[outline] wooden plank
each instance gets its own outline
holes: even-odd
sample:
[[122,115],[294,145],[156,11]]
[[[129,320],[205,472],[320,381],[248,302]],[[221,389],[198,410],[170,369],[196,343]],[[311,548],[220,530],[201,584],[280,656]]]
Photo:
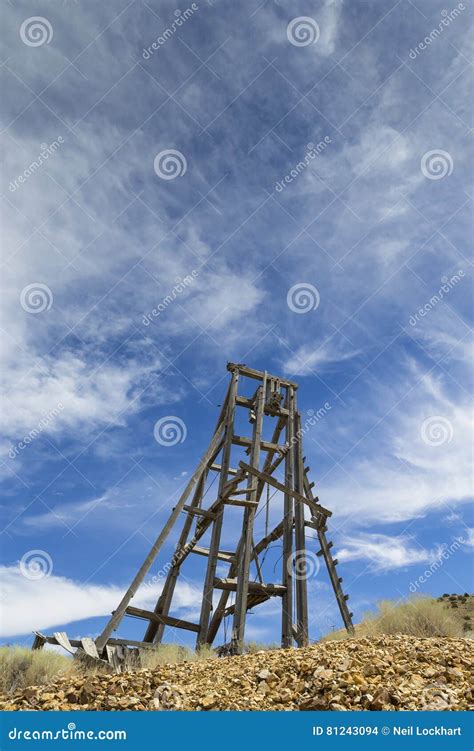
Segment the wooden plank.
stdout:
[[[238,573],[233,623],[233,630],[231,643],[233,651],[239,654],[243,651],[248,592],[249,588],[250,567],[253,551],[253,529],[256,509],[258,505],[257,495],[258,481],[254,476],[249,476],[248,483],[249,499],[254,503],[245,512],[243,522],[241,541],[243,542],[239,548]],[[253,467],[258,468],[260,459],[260,453],[263,424],[265,395],[266,391],[267,377],[266,372],[262,380],[262,384],[259,389],[256,403],[255,420],[252,433],[252,445],[250,457],[250,463]],[[260,577],[262,572],[258,569]]]
[[[253,379],[262,381],[266,373],[253,369],[242,363],[236,363],[228,362],[227,369],[232,372],[237,369],[240,374]],[[270,376],[269,374],[268,378],[275,378],[279,380],[282,385],[287,386],[291,386],[296,389],[298,388],[298,384],[289,380],[282,378],[278,376]]]
[[[216,518],[213,523],[211,537],[209,554],[203,591],[200,618],[200,627],[196,644],[198,649],[208,642],[208,633],[210,616],[212,605],[214,582],[217,564],[217,555],[220,548],[220,541],[223,521],[224,505],[221,502]],[[228,405],[225,417],[224,434],[224,439],[221,462],[222,468],[219,479],[218,501],[222,500],[224,487],[227,482],[227,472],[230,464],[234,425],[234,419],[236,407],[236,400],[239,378],[238,370],[233,370],[229,392]]]
[[81,639],[81,645],[85,653],[90,657],[95,659],[99,659],[99,656],[96,645],[93,639],[89,637],[85,637]]
[[[215,464],[215,463],[211,465],[209,469],[213,471],[220,472],[222,468],[220,464]],[[229,468],[227,472],[227,473],[231,475],[235,475],[239,474],[240,471],[234,468]]]
[[[182,562],[182,551],[186,549],[188,537],[194,520],[193,516],[188,514],[184,522],[175,553],[172,559],[172,568],[168,571],[164,586],[160,596],[154,608],[153,612],[168,615],[171,604]],[[146,630],[143,641],[150,642],[160,643],[164,634],[165,624],[159,624],[150,621]],[[191,507],[198,507],[201,502],[209,469],[209,464],[203,473],[196,486],[191,503]]]
[[256,502],[243,499],[225,498],[224,497],[223,502],[227,505],[248,508],[256,509],[258,507],[258,503]]
[[[248,590],[253,593],[265,593],[271,596],[280,596],[285,593],[286,589],[283,585],[277,584],[263,584],[259,582],[248,581]],[[223,589],[236,592],[239,580],[236,578],[233,579],[227,578],[216,578],[214,581],[215,588],[219,589]]]
[[[260,440],[260,449],[264,451],[277,452],[286,452],[286,447],[282,445],[276,444],[266,441]],[[247,448],[252,448],[252,439],[246,436],[242,436],[234,435],[233,439],[233,443]]]
[[190,479],[179,501],[162,529],[127,591],[124,595],[115,612],[96,641],[99,652],[103,649],[113,631],[117,628],[123,617],[127,606],[145,577],[163,544],[166,540],[179,516],[191,492],[205,470],[208,463],[214,456],[214,452],[220,443],[223,429],[222,423],[214,436],[200,463]]
[[289,416],[286,426],[286,442],[290,448],[285,457],[285,485],[279,483],[271,477],[266,481],[270,484],[277,483],[279,488],[284,494],[284,502],[282,568],[282,582],[285,587],[285,592],[282,598],[281,646],[285,648],[293,645],[292,617],[293,605],[293,581],[292,564],[293,546],[294,494],[294,453],[293,449],[294,427],[294,390],[290,387],[287,391],[287,398],[286,405],[289,411]]
[[312,499],[302,495],[276,480],[268,474],[255,469],[245,462],[241,461],[238,466],[256,476],[264,482],[266,482],[282,492],[287,493],[292,497],[304,503],[316,514],[323,514],[328,517],[332,516],[332,512],[322,506],[317,502],[313,501]]
[[[209,643],[213,643],[223,619],[230,592],[223,590],[209,627],[208,637]],[[278,419],[274,429],[271,441],[274,445],[278,444],[282,432],[286,424],[286,418],[281,415]],[[229,570],[229,576],[235,576],[238,569],[238,561],[241,545],[241,540],[237,546],[236,557]],[[274,452],[268,452],[263,467],[263,471],[268,472],[273,460]],[[265,484],[259,480],[257,492],[257,501],[260,501]],[[258,553],[260,543],[255,546]]]
[[200,516],[211,520],[212,522],[215,518],[215,514],[207,510],[186,505],[182,508],[187,513]]
[[47,640],[45,636],[39,632],[34,632],[35,637],[33,642],[32,649],[33,650],[38,650],[42,649],[45,643],[47,643]]
[[[295,585],[296,593],[296,615],[297,643],[300,648],[308,645],[309,641],[308,603],[307,586],[306,544],[305,535],[305,506],[301,501],[295,500],[295,553],[297,557],[298,574]],[[295,443],[293,448],[294,456],[295,490],[301,494],[304,494],[304,466],[301,447],[301,418],[296,406],[296,396],[294,402],[294,421],[295,429],[294,433]]]
[[75,651],[72,646],[66,633],[67,632],[54,632],[53,636],[56,640],[58,644],[71,654],[75,654]]
[[[219,551],[217,555],[218,560],[229,563],[231,564],[235,557],[235,553],[230,552],[226,551]],[[209,556],[209,548],[203,548],[198,546],[194,546],[191,551],[192,553],[197,554],[203,556]]]
[[135,617],[174,627],[195,632],[199,632],[199,625],[167,615],[160,614],[139,608],[128,606],[126,610],[126,614]]

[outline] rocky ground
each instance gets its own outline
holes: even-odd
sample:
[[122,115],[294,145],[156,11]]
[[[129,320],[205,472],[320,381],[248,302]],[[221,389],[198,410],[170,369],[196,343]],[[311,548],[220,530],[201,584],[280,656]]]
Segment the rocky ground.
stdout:
[[50,686],[31,687],[12,697],[1,697],[0,710],[323,710],[464,710],[474,708],[474,642],[468,639],[442,638],[417,638],[406,636],[380,636],[373,638],[361,638],[316,644],[303,649],[261,651],[253,654],[189,663],[162,666],[155,669],[117,675],[94,675],[59,680]]

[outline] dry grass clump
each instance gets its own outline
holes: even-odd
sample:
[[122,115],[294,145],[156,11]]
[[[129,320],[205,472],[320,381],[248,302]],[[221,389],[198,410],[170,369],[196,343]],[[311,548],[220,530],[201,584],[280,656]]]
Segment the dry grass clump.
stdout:
[[177,664],[185,662],[195,662],[217,657],[212,647],[206,646],[201,647],[199,651],[194,651],[182,646],[174,644],[161,644],[155,648],[142,650],[140,656],[140,663],[142,668],[147,669],[153,669],[159,666],[170,664]]
[[[107,675],[111,672],[109,668],[91,660],[74,659],[48,649],[34,650],[17,646],[0,647],[0,692],[6,694],[12,694],[30,686],[48,685],[63,677],[102,674]],[[126,671],[131,672],[136,672],[141,669],[153,669],[159,666],[206,660],[217,656],[211,647],[203,647],[197,652],[175,644],[162,644],[148,650],[142,650],[139,661],[133,659],[127,664]]]
[[53,651],[45,650],[38,650],[32,651],[26,648],[15,646],[17,647],[0,647],[0,691],[6,694],[11,694],[27,686],[49,684],[61,677],[76,674],[76,670],[72,660]]
[[[382,634],[388,635],[401,634],[417,637],[460,637],[466,634],[459,619],[442,603],[427,597],[413,597],[403,602],[395,602],[387,600],[379,602],[375,613],[367,613],[360,624],[356,625],[356,636],[373,637]],[[349,635],[344,631],[338,631],[326,636],[323,640],[346,639]]]

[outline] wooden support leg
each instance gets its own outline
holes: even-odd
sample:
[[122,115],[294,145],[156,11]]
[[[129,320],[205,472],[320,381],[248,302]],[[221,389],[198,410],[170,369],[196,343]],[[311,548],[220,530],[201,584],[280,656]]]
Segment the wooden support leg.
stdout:
[[[284,523],[282,569],[282,582],[286,589],[282,599],[282,636],[281,641],[282,647],[291,647],[293,640],[293,627],[292,618],[293,596],[292,557],[293,539],[293,497],[288,494],[284,494]],[[290,448],[285,457],[285,485],[290,489],[294,489],[294,451],[292,450],[294,433],[294,390],[290,385],[287,390],[287,396],[286,405],[289,412],[286,429],[286,441]]]
[[[200,620],[200,628],[197,639],[197,649],[208,642],[208,630],[213,596],[215,575],[217,563],[217,556],[219,551],[224,509],[224,503],[218,509],[217,516],[213,524],[202,602]],[[232,446],[233,430],[239,374],[236,369],[232,373],[227,411],[225,419],[225,428],[218,493],[218,500],[222,498],[222,491],[228,480],[228,473]]]
[[[232,649],[233,653],[240,654],[243,650],[250,567],[251,558],[253,550],[253,527],[255,515],[255,508],[246,508],[244,516],[237,584],[236,597],[233,622]],[[252,466],[258,469],[259,465],[266,384],[266,376],[259,391],[256,412],[256,417],[253,429],[252,444],[250,462]],[[257,498],[258,478],[251,475],[248,480],[248,499],[255,502]]]
[[[300,500],[295,500],[295,551],[294,562],[296,587],[296,629],[298,646],[306,646],[309,640],[308,627],[307,569],[306,560],[305,529],[304,505]],[[295,416],[295,432],[294,457],[295,479],[295,490],[304,495],[304,467],[301,446],[301,415],[296,411]]]
[[125,614],[126,609],[146,575],[156,556],[177,520],[191,492],[203,473],[221,440],[223,425],[221,425],[215,434],[205,454],[198,467],[190,479],[182,495],[156,540],[124,596],[103,631],[97,639],[96,644],[99,653],[103,650],[112,632],[117,628]]
[[[208,641],[212,644],[216,636],[222,621],[230,593],[229,591],[223,591],[212,618],[208,633]],[[280,417],[275,428],[270,442],[275,445],[279,444],[281,432],[285,426],[286,422],[285,418]],[[273,471],[272,466],[276,469],[284,457],[282,456],[272,465],[274,453],[270,450],[267,454],[263,469],[265,473]],[[238,562],[241,548],[237,547],[236,562],[232,564],[229,570],[229,577],[235,577],[238,569]],[[256,500],[259,502],[265,485],[264,481],[259,481]],[[257,544],[257,552],[259,552]],[[265,546],[261,548],[263,550]]]
[[[166,580],[154,611],[157,614],[168,616],[178,576],[179,576],[181,565],[181,561],[175,562],[180,552],[185,548],[193,522],[193,515],[187,514],[172,562],[172,567],[168,572]],[[145,633],[144,642],[154,642],[157,644],[161,642],[164,632],[165,624],[150,621]],[[191,507],[196,507],[200,504],[202,497],[206,480],[209,470],[209,464],[205,471],[202,475],[198,483],[191,503]]]

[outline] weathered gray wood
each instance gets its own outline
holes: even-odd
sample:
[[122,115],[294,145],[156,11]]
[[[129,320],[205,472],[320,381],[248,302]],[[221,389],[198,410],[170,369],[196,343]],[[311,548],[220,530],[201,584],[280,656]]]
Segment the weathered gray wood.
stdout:
[[[204,585],[200,619],[200,627],[197,640],[197,647],[199,648],[207,643],[210,614],[211,613],[215,574],[217,563],[217,556],[220,546],[220,540],[223,520],[224,504],[221,502],[216,518],[213,522],[209,554]],[[223,499],[222,493],[227,481],[228,476],[227,472],[230,465],[231,451],[234,432],[234,418],[236,406],[236,398],[239,379],[239,371],[234,368],[229,391],[229,396],[224,429],[224,439],[221,463],[222,467],[219,479],[218,502]]]
[[[247,599],[249,588],[250,565],[252,554],[253,530],[255,511],[258,505],[257,495],[258,485],[258,479],[254,476],[249,476],[248,483],[249,498],[254,504],[245,510],[244,515],[242,534],[242,544],[239,551],[237,588],[233,621],[233,628],[231,644],[234,652],[240,654],[243,650],[245,626],[245,618],[247,610]],[[257,397],[256,403],[255,422],[253,428],[250,462],[252,467],[258,468],[260,459],[260,450],[263,422],[263,414],[267,376],[265,372]]]
[[[355,632],[352,622],[352,615],[347,606],[341,586],[341,581],[336,571],[337,560],[333,560],[331,553],[331,549],[332,543],[328,543],[325,533],[325,527],[318,518],[316,521],[318,538],[321,548],[321,552],[325,561],[332,586],[345,628],[350,634],[354,634]],[[311,497],[312,492],[308,478],[305,476],[304,484],[306,493]]]
[[186,505],[182,508],[185,512],[193,515],[197,515],[214,521],[216,515],[209,511],[195,507]]
[[199,625],[167,615],[159,614],[154,612],[139,608],[128,606],[126,610],[127,615],[129,615],[157,623],[195,632],[199,632]]
[[[253,379],[262,381],[266,374],[265,372],[256,370],[247,366],[247,365],[240,363],[228,363],[227,368],[231,373],[234,369],[238,368],[241,375],[248,377]],[[287,379],[279,378],[281,384],[285,386],[291,386],[296,389],[298,388],[298,384]]]
[[223,428],[223,425],[216,432],[205,454],[196,470],[190,479],[178,503],[175,507],[148,554],[129,588],[123,597],[117,609],[96,641],[96,645],[99,651],[103,649],[113,631],[117,628],[123,617],[127,606],[145,577],[152,563],[178,518],[186,501],[195,485],[199,480],[220,441]]
[[85,637],[81,639],[81,645],[85,653],[90,657],[95,659],[99,659],[99,656],[96,645],[93,639],[89,637]]
[[303,495],[291,489],[285,484],[281,483],[266,473],[257,470],[245,462],[241,461],[238,465],[243,469],[259,478],[264,482],[266,482],[282,492],[287,494],[291,497],[296,499],[307,505],[314,514],[322,514],[328,517],[333,513],[311,498]]
[[[273,596],[281,596],[285,594],[286,589],[283,585],[270,583],[263,584],[259,582],[248,581],[248,591],[255,593],[264,593]],[[225,589],[231,591],[237,591],[239,579],[221,578],[216,578],[214,581],[214,586],[218,589]]]
[[[209,627],[208,638],[209,643],[213,643],[223,619],[226,611],[226,606],[230,592],[228,591],[223,591],[220,598],[214,613]],[[277,445],[281,434],[286,424],[286,418],[280,416],[274,429],[271,441],[274,445]],[[271,472],[272,463],[274,452],[268,452],[263,467],[263,472]],[[240,540],[236,553],[236,559],[230,568],[229,573],[231,577],[236,575],[238,566],[238,555],[240,550],[241,542]],[[264,481],[259,480],[257,492],[257,500],[259,502],[265,485]],[[267,546],[259,547],[262,541],[256,545],[257,554]],[[278,535],[270,540],[278,539]]]
[[75,651],[70,642],[66,632],[54,632],[53,636],[56,640],[58,644],[71,654],[75,654]]
[[[296,629],[297,633],[296,640],[299,647],[305,647],[309,642],[307,579],[305,528],[305,521],[304,514],[305,506],[300,500],[294,500],[295,528],[295,558],[298,569],[298,574],[295,578],[296,600]],[[304,480],[305,476],[301,446],[301,418],[296,408],[296,398],[295,396],[294,411],[294,435],[295,443],[293,447],[294,455],[295,490],[302,495],[304,494]]]
[[290,448],[285,457],[285,484],[278,483],[272,478],[267,479],[268,482],[284,492],[284,502],[282,568],[282,582],[285,588],[285,592],[282,598],[281,641],[282,647],[291,647],[293,643],[293,622],[292,618],[293,600],[293,584],[292,565],[293,543],[294,495],[294,453],[293,449],[294,427],[294,389],[290,386],[287,391],[287,397],[286,406],[289,412],[286,428],[286,442]]

